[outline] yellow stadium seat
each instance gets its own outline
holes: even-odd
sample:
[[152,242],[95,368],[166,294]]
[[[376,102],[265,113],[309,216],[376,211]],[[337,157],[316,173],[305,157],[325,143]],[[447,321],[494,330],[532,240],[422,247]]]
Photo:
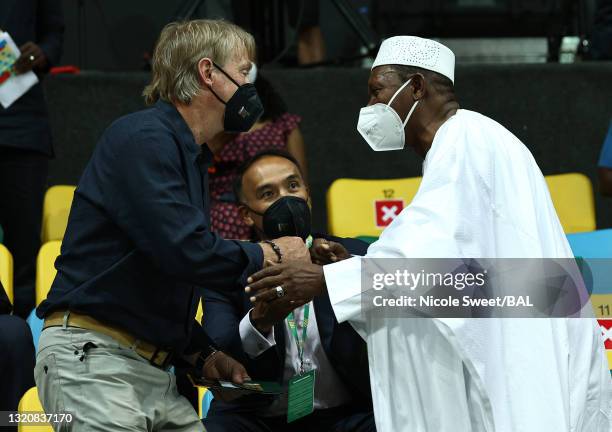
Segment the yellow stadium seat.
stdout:
[[342,237],[373,236],[378,237],[382,231],[400,212],[404,208],[410,204],[420,185],[421,177],[411,178],[379,180],[345,179],[339,179],[333,182],[327,193],[328,229],[330,234]]
[[561,223],[566,234],[582,232],[594,231],[596,227],[595,206],[592,186],[589,178],[582,174],[576,173],[545,176],[551,196],[552,200]]
[[204,396],[204,395],[206,392],[208,390],[200,387],[198,387],[198,414],[201,419],[203,415],[202,404]]
[[591,300],[591,304],[595,314],[598,319],[612,319],[612,294],[592,294],[590,300]]
[[69,214],[76,186],[53,186],[48,189],[45,195],[43,209],[43,218],[41,239],[43,244],[44,243],[54,240],[62,240],[66,229]]
[[11,254],[7,248],[4,245],[0,244],[0,281],[5,290],[8,297],[12,304],[14,304],[13,281],[13,259]]
[[[18,413],[40,413],[44,412],[38,397],[37,388],[32,386],[24,395],[21,399],[18,406]],[[52,426],[46,422],[43,426],[42,424],[30,425],[18,424],[18,432],[53,432]]]
[[61,247],[61,241],[52,241],[44,244],[39,251],[37,259],[36,282],[36,307],[46,298],[56,274],[55,263],[56,258],[59,256]]

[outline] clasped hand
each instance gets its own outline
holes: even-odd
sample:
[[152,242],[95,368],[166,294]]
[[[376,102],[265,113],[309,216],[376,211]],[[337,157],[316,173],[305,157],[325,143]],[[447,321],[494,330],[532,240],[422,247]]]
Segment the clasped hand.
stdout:
[[251,317],[257,328],[263,333],[269,332],[272,326],[283,319],[293,310],[311,301],[315,296],[320,295],[325,291],[325,283],[322,265],[331,263],[351,257],[342,245],[322,239],[316,239],[313,243],[307,262],[302,258],[298,261],[292,260],[279,264],[275,264],[271,261],[266,261],[266,267],[249,278],[245,291],[251,295],[250,300],[255,304]]

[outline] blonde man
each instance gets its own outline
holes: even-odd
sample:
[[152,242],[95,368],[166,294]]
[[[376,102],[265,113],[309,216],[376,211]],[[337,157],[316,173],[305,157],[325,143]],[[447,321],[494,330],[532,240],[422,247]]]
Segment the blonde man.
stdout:
[[213,156],[206,143],[219,133],[247,131],[262,113],[257,93],[247,79],[255,49],[252,36],[235,25],[222,21],[201,20],[170,24],[163,29],[154,53],[152,80],[143,93],[151,108],[119,118],[104,132],[76,190],[62,252],[56,263],[58,273],[47,299],[36,312],[45,322],[39,345],[35,375],[41,401],[46,413],[71,412],[74,430],[119,431],[203,431],[203,426],[188,401],[177,394],[175,377],[169,369],[179,358],[189,362],[209,378],[222,378],[240,382],[249,378],[243,366],[217,350],[194,318],[201,286],[218,290],[231,290],[267,260],[278,261],[279,255],[309,260],[303,241],[298,238],[282,238],[273,245],[223,240],[210,231],[207,169]]

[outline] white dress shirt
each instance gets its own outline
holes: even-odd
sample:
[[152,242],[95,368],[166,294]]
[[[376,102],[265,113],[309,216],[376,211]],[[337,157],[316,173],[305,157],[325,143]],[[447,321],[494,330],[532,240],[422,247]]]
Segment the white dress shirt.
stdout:
[[[339,406],[348,403],[351,399],[350,394],[333,368],[321,344],[313,302],[311,300],[306,342],[304,346],[304,367],[306,371],[316,370],[315,380],[314,403],[314,409],[325,409]],[[284,394],[271,405],[262,415],[267,416],[277,416],[286,415],[287,409],[287,385],[289,380],[300,372],[300,362],[296,342],[285,319],[284,323],[285,345],[285,353],[283,379]],[[265,338],[253,325],[249,317],[250,310],[240,322],[239,331],[245,353],[252,358],[257,357],[276,345],[274,327]],[[304,306],[293,310],[298,336],[302,337]]]

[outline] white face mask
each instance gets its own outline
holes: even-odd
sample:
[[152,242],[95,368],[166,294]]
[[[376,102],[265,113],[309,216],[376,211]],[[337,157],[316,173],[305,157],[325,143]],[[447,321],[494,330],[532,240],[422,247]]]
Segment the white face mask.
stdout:
[[405,134],[404,129],[419,101],[414,103],[406,118],[403,123],[397,112],[390,106],[398,94],[410,83],[411,78],[395,92],[395,93],[387,105],[380,103],[361,108],[357,128],[358,131],[374,151],[381,151],[400,150],[404,148],[405,144]]

